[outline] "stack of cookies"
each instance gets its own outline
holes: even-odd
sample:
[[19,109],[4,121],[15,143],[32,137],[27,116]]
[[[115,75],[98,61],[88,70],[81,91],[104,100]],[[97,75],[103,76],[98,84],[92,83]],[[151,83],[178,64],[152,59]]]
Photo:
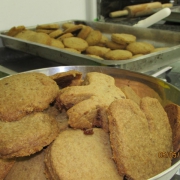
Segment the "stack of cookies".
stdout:
[[123,85],[123,79],[118,87],[112,76],[99,72],[88,72],[83,79],[80,71],[71,71],[58,73],[50,76],[34,72],[23,73],[10,76],[0,80],[0,157],[0,179],[11,180],[27,179],[32,180],[36,179],[43,180],[51,179],[56,180],[61,179],[70,180],[83,179],[87,180],[112,179],[123,180],[124,178],[131,179],[147,179],[160,173],[170,167],[172,157],[164,158],[158,157],[158,153],[163,152],[170,152],[174,151],[174,155],[180,150],[179,141],[179,125],[180,119],[178,114],[180,109],[178,105],[171,104],[164,109],[156,93],[149,87],[146,88],[145,94],[141,93],[144,89],[136,92],[129,79],[127,85]]
[[105,35],[97,29],[93,29],[93,28],[87,25],[81,24],[65,23],[61,25],[61,26],[57,24],[53,24],[37,25],[35,30],[28,30],[23,26],[14,27],[10,29],[7,33],[8,36],[12,36],[17,38],[26,40],[51,46],[74,53],[80,53],[88,56],[94,58],[101,60],[126,60],[139,57],[147,54],[167,49],[167,47],[162,47],[156,48],[151,44],[147,42],[138,41],[136,37],[132,34],[120,33],[113,33],[109,37]]
[[0,164],[4,164],[0,167],[4,167],[0,174],[1,179],[3,179],[2,177],[6,175],[6,173],[9,169],[5,167],[10,167],[14,163],[16,158],[19,157],[30,156],[30,155],[40,151],[49,144],[55,139],[59,132],[58,123],[53,117],[43,111],[46,109],[53,103],[59,92],[59,88],[55,81],[49,77],[43,74],[39,73],[22,73],[5,78],[0,81],[0,85],[1,89],[0,94],[0,159]]

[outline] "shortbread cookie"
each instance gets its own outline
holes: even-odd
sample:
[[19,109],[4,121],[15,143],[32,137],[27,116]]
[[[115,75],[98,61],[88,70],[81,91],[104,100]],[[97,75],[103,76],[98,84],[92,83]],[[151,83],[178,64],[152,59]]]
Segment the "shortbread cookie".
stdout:
[[26,29],[25,26],[18,26],[16,27],[12,27],[7,33],[8,36],[12,36],[12,37],[16,35],[22,31]]
[[85,135],[82,130],[73,130],[71,129],[61,132],[54,142],[48,147],[45,153],[45,159],[46,173],[49,179],[68,179],[75,180],[79,179],[92,180],[98,180],[102,179],[111,180],[122,180],[123,178],[119,175],[115,164],[112,158],[112,154],[109,139],[109,135],[101,129],[93,128],[94,134],[90,135]]
[[135,55],[132,56],[133,59],[143,56],[143,54],[137,54]]
[[160,48],[155,48],[155,49],[151,51],[151,53],[155,52],[164,51],[162,50],[166,50],[170,47],[158,47]]
[[46,24],[38,25],[37,24],[36,29],[50,29],[54,30],[59,29],[60,25],[59,27],[59,24],[53,23],[55,24]]
[[172,131],[173,139],[173,150],[174,152],[178,152],[180,149],[180,106],[179,106],[176,104],[171,103],[165,106],[165,110],[168,116]]
[[100,42],[100,41],[102,37],[102,33],[98,30],[94,30],[92,31],[91,31],[85,40],[86,40],[89,46],[93,46]]
[[56,38],[60,36],[63,32],[61,29],[58,29],[54,31],[49,34],[50,37],[52,38]]
[[106,47],[110,48],[112,50],[121,49],[125,49],[126,47],[126,45],[116,43],[112,41],[106,41],[105,46],[106,44]]
[[42,44],[46,45],[50,45],[51,39],[49,35],[45,33],[37,32],[30,30],[25,30],[23,31],[22,31],[16,35],[15,36],[16,38],[25,40],[33,42]]
[[65,30],[71,27],[72,27],[76,25],[70,22],[68,23],[63,23],[62,25],[62,29]]
[[110,49],[105,47],[95,46],[89,46],[88,48],[87,46],[86,53],[89,54],[94,55],[102,57],[104,57],[105,54],[110,51]]
[[4,122],[0,121],[0,157],[5,158],[10,158],[17,157],[28,156],[37,152],[43,149],[43,147],[47,146],[48,145],[55,139],[59,132],[58,124],[56,120],[52,117],[47,114],[40,112],[36,113],[31,113],[31,114],[24,117],[18,121],[10,122]]
[[38,178],[38,180],[47,180],[45,174],[44,156],[44,150],[41,150],[43,151],[37,153],[30,156],[23,157],[17,158],[16,157],[16,161],[14,165],[9,172],[4,180],[21,180],[25,179],[30,180],[34,180]]
[[134,43],[130,43],[126,48],[128,51],[132,52],[133,55],[140,54],[146,54],[150,53],[154,50],[154,46],[152,44],[145,42],[132,42]]
[[75,86],[67,87],[61,90],[56,102],[59,106],[60,107],[68,109],[67,113],[69,118],[68,122],[71,127],[75,128],[86,129],[94,127],[101,127],[107,131],[107,121],[106,110],[109,105],[116,99],[127,98],[124,94],[119,88],[115,86],[115,82],[114,78],[108,75],[102,73],[92,72],[91,73],[87,73],[86,77],[82,85],[83,86]]
[[126,60],[132,58],[132,53],[130,51],[126,50],[111,50],[107,52],[104,56],[105,59],[110,60]]
[[76,37],[69,37],[71,38],[67,38],[63,39],[63,44],[64,42],[65,47],[70,48],[72,48],[78,50],[78,51],[82,51],[86,50],[87,46],[88,48],[88,43],[84,40],[80,38]]
[[136,93],[130,86],[124,85],[126,86],[121,87],[121,89],[126,96],[127,99],[130,99],[137,103],[139,105],[140,105],[140,101],[141,99]]
[[0,94],[0,108],[0,120],[3,121],[15,121],[20,119],[26,115],[32,112],[37,111],[42,111],[47,108],[48,108],[49,104],[53,102],[57,96],[59,91],[59,88],[55,81],[53,80],[49,77],[41,73],[37,73],[33,72],[35,73],[23,73],[10,76],[0,80],[0,85],[1,89]]
[[113,33],[111,36],[111,40],[116,43],[124,45],[127,45],[131,43],[136,41],[136,36],[130,34],[118,33],[120,34],[116,33]]
[[[158,153],[165,152],[172,152],[172,134],[168,119],[166,114],[158,100],[152,98],[146,97],[141,100],[140,107],[131,99],[122,99],[112,102],[108,109],[109,119],[110,138],[113,154],[113,158],[116,162],[119,173],[123,176],[125,176],[129,179],[148,179],[162,172],[167,169],[171,166],[171,158],[165,158],[158,157]],[[137,171],[138,168],[141,171]]]
[[71,34],[79,32],[83,27],[83,25],[73,25],[75,26],[71,26],[68,28],[63,32],[64,34],[67,33],[73,33]]
[[57,40],[63,41],[63,39],[75,36],[71,33],[65,33],[67,34],[63,34],[58,37]]
[[102,35],[102,37],[100,41],[96,44],[97,46],[106,47],[106,42],[109,41],[108,37],[107,37],[104,35]]
[[88,54],[87,55],[87,56],[101,60],[105,60],[101,57],[96,55]]
[[39,32],[49,34],[53,32],[55,30],[45,29],[36,29],[35,32]]
[[81,54],[81,52],[75,49],[71,48],[65,48],[62,50],[65,50],[69,52]]
[[60,48],[60,49],[64,48],[64,44],[59,40],[51,38],[51,41],[50,46]]
[[78,34],[77,37],[84,39],[86,39],[89,34],[92,30],[93,29],[89,26],[84,26]]
[[13,159],[1,159],[0,157],[0,179],[3,180],[4,180],[4,179],[7,175],[13,166],[15,162],[15,160]]

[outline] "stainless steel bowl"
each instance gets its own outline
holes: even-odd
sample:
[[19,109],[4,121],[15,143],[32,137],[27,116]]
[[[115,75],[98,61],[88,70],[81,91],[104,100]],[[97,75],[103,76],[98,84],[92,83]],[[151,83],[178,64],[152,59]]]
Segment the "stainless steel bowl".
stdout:
[[[142,83],[156,91],[163,101],[164,105],[168,102],[173,102],[179,105],[180,105],[180,89],[179,89],[172,85],[159,79],[143,74],[136,72],[134,72],[117,68],[101,66],[57,66],[59,67],[54,67],[41,69],[33,70],[34,73],[34,71],[43,73],[47,75],[51,75],[60,72],[65,72],[69,70],[77,70],[83,73],[83,77],[84,76],[89,72],[100,72],[113,76],[116,80],[121,79],[125,79],[130,81],[134,81],[138,83]],[[176,158],[175,160],[174,158],[173,164],[170,168],[154,177],[153,177],[149,180],[164,180],[171,179],[176,173],[180,167],[180,158]],[[28,71],[31,72],[33,71]]]

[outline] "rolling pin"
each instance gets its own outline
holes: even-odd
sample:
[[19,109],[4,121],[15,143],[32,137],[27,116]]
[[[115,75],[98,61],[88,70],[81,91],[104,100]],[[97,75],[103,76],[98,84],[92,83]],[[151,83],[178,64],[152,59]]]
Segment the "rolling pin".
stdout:
[[132,17],[136,17],[148,15],[155,13],[157,10],[167,7],[172,7],[172,4],[170,3],[162,4],[159,2],[153,2],[151,3],[147,3],[135,5],[130,6],[126,6],[123,10],[111,12],[109,15],[109,16],[113,18],[118,17],[125,16]]

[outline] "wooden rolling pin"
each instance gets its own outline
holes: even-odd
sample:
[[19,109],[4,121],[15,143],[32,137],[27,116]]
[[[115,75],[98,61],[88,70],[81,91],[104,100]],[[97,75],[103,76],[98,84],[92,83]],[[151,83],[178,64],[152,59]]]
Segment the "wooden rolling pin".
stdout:
[[112,12],[108,15],[113,18],[118,17],[125,16],[132,17],[136,17],[148,15],[155,13],[157,10],[167,7],[172,7],[172,4],[170,3],[162,4],[159,2],[153,2],[151,3],[146,3],[137,5],[127,6],[122,10],[118,11],[116,11]]

